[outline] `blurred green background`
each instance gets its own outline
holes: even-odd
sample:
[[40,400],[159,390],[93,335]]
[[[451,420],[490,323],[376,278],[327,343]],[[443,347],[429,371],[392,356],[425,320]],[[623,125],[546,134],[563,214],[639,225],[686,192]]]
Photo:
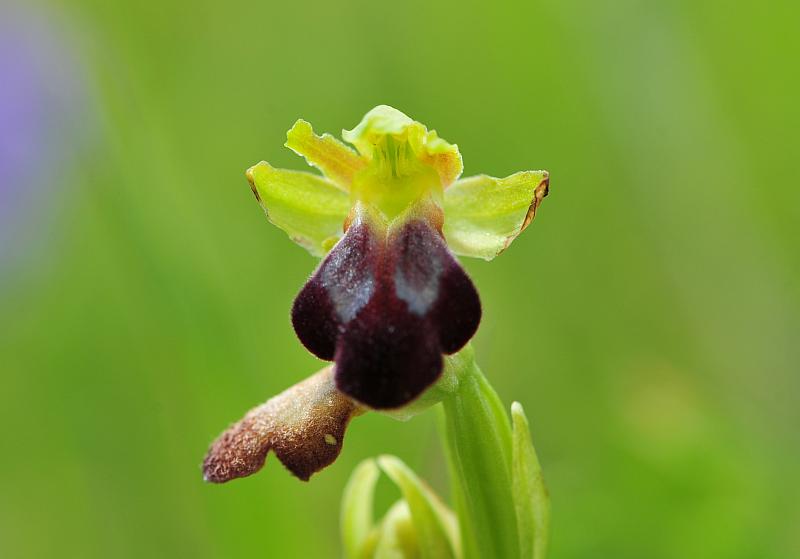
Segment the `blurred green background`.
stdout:
[[[305,484],[293,479],[273,457],[260,474],[222,486],[204,485],[198,469],[208,444],[231,420],[321,367],[294,337],[288,317],[290,303],[316,262],[267,222],[244,180],[244,168],[264,158],[276,166],[303,169],[304,162],[282,146],[286,130],[301,116],[323,132],[351,128],[374,104],[392,104],[460,145],[467,175],[545,168],[551,171],[551,192],[533,225],[496,262],[464,262],[481,292],[486,314],[475,343],[482,366],[505,401],[524,402],[553,499],[552,558],[792,558],[800,556],[800,379],[800,252],[798,20],[797,3],[599,1],[463,2],[165,2],[72,0],[11,6],[17,17],[36,22],[56,60],[42,85],[55,95],[64,89],[54,76],[68,77],[73,107],[46,121],[57,140],[32,158],[25,188],[38,196],[15,213],[17,226],[1,229],[7,249],[0,263],[0,557],[338,557],[338,502],[345,481],[359,460],[382,453],[396,453],[446,495],[446,476],[433,412],[403,423],[372,414],[353,421],[340,461]],[[3,125],[12,140],[23,130]]]

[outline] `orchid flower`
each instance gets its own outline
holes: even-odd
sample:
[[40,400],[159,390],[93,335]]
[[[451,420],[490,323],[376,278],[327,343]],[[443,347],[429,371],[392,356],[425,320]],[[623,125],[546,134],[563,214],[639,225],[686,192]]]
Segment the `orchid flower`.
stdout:
[[[338,457],[347,425],[352,418],[371,409],[403,419],[442,402],[449,455],[454,476],[461,536],[456,543],[453,530],[447,531],[447,557],[542,557],[547,506],[540,472],[521,407],[512,409],[513,424],[477,365],[470,342],[480,323],[481,305],[477,290],[455,255],[491,260],[499,254],[530,224],[550,185],[547,171],[523,171],[501,179],[483,175],[459,179],[463,168],[459,148],[394,108],[382,105],[368,112],[356,127],[341,134],[348,145],[327,134],[316,135],[310,124],[300,119],[288,132],[286,145],[323,174],[277,169],[262,161],[245,172],[252,190],[271,222],[321,261],[291,306],[291,319],[299,340],[312,354],[333,364],[252,410],[213,442],[203,466],[205,480],[219,483],[258,472],[270,449],[296,477],[305,480]],[[386,537],[415,514],[411,501],[388,515]],[[406,471],[386,457],[378,463],[392,477]],[[349,539],[369,546],[350,533]]]
[[467,343],[478,327],[481,311],[477,290],[452,253],[489,259],[502,252],[531,221],[549,185],[546,171],[520,172],[505,179],[480,176],[459,180],[463,163],[457,147],[390,106],[379,106],[369,112],[355,129],[343,132],[343,138],[356,147],[357,152],[328,135],[317,136],[310,125],[300,119],[287,134],[287,145],[323,172],[326,177],[275,169],[263,161],[246,172],[255,195],[272,221],[313,254],[325,257],[295,300],[291,319],[299,339],[316,357],[336,363],[334,377],[338,389],[353,399],[375,409],[397,408],[411,401],[438,379],[444,366],[442,355],[454,353]]

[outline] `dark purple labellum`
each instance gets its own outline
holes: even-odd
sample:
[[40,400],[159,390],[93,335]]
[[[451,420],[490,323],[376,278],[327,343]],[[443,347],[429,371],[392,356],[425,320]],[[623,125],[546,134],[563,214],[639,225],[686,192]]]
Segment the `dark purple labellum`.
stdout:
[[382,409],[399,407],[413,400],[440,376],[443,366],[443,353],[450,354],[460,349],[475,333],[481,317],[480,301],[474,285],[448,249],[440,233],[421,212],[387,230],[382,223],[361,211],[341,240],[324,260],[296,298],[292,312],[293,325],[302,343],[313,353],[323,359],[336,361],[335,378],[338,389],[347,395],[373,408]]

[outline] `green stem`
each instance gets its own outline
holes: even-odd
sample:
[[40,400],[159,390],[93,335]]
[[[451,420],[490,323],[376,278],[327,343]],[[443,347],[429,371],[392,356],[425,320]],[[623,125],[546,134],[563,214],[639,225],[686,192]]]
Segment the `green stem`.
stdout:
[[443,400],[445,437],[447,444],[455,501],[461,526],[464,559],[498,558],[513,559],[520,557],[517,522],[512,491],[512,432],[509,418],[500,399],[478,367],[470,350],[464,361],[457,390]]

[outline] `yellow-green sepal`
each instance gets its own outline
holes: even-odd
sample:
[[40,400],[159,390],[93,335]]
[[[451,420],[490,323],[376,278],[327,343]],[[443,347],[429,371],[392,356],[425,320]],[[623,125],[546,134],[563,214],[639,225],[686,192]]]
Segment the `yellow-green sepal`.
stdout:
[[443,204],[445,215],[443,232],[451,250],[459,255],[491,260],[507,248],[510,244],[532,221],[542,200],[547,194],[549,186],[549,174],[545,171],[522,171],[505,178],[496,178],[485,175],[469,177],[457,181],[445,191]]
[[249,169],[246,174],[254,194],[264,209],[270,221],[285,232],[294,241],[308,250],[312,255],[320,257],[326,254],[343,234],[343,225],[351,206],[349,195],[324,178],[305,172],[276,169],[265,162],[261,162]]

